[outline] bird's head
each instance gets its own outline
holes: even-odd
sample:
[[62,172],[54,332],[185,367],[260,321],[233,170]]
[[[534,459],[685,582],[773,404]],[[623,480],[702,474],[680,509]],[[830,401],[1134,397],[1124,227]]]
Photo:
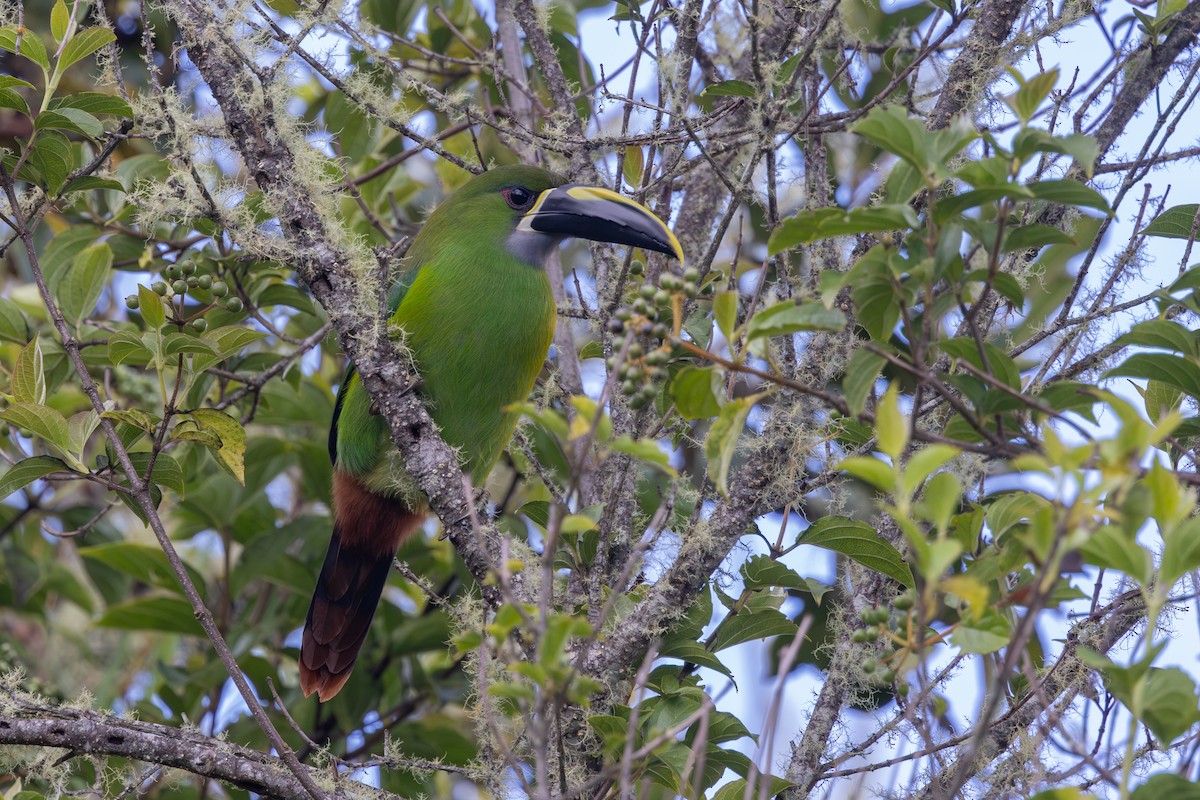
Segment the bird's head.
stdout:
[[569,237],[639,247],[673,256],[682,261],[684,257],[678,240],[666,225],[646,207],[605,188],[566,183],[562,177],[541,168],[525,165],[509,165],[495,168],[471,179],[441,204],[426,225],[456,227],[463,232],[476,231],[503,238],[510,252],[527,263],[540,266],[557,245]]

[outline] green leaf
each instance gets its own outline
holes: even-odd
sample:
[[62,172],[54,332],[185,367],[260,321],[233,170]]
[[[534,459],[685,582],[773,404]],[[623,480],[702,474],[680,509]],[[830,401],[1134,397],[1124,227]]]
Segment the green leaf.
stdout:
[[[1130,800],[1162,800],[1166,797],[1170,800],[1200,800],[1200,784],[1195,783],[1180,775],[1164,772],[1151,776],[1130,794]],[[1080,795],[1080,800],[1094,800],[1094,795]],[[1034,800],[1058,800],[1058,798],[1044,798],[1034,797]],[[1062,798],[1062,800],[1076,800],[1072,798]]]
[[166,312],[163,299],[157,293],[139,283],[138,292],[139,309],[148,327],[152,330],[158,329],[164,324],[166,317]]
[[96,26],[80,30],[64,47],[58,67],[60,72],[77,62],[85,58],[116,39],[115,34],[106,28]]
[[1164,543],[1158,580],[1166,587],[1170,587],[1181,578],[1194,570],[1200,569],[1200,518],[1192,517],[1163,533]]
[[1156,380],[1174,387],[1195,398],[1200,398],[1200,365],[1184,357],[1160,353],[1138,353],[1131,356],[1119,365],[1105,373],[1103,377],[1123,377]]
[[838,466],[839,470],[867,483],[882,492],[889,493],[895,489],[896,481],[896,474],[892,467],[878,458],[867,456],[858,456],[844,459]]
[[99,626],[126,630],[155,631],[177,634],[203,636],[204,632],[189,603],[181,599],[170,597],[148,597],[131,600],[109,608],[95,623]]
[[1200,719],[1200,710],[1197,703],[1197,685],[1190,675],[1178,668],[1151,668],[1146,676],[1141,695],[1142,711],[1139,718],[1162,744],[1172,743]]
[[865,409],[866,401],[878,378],[885,361],[884,357],[863,348],[855,350],[847,365],[843,385],[844,396],[852,414],[859,414]]
[[841,517],[823,517],[801,533],[797,540],[798,544],[815,546],[842,554],[869,568],[888,576],[908,587],[914,586],[911,571],[895,547],[880,537],[875,529],[865,523]]
[[1005,352],[995,345],[985,341],[983,345],[986,361],[980,352],[978,344],[973,338],[961,337],[941,341],[937,343],[938,348],[949,355],[966,361],[982,372],[989,374],[1014,389],[1019,391],[1021,387],[1020,373],[1015,363]]
[[713,302],[714,317],[721,332],[727,341],[732,341],[737,325],[738,292],[735,290],[719,291],[714,295]]
[[33,482],[49,474],[57,472],[71,472],[64,462],[51,456],[34,456],[17,462],[0,475],[0,501]]
[[[1002,252],[1010,252],[1036,248],[1054,244],[1075,244],[1074,239],[1057,227],[1043,224],[1032,224],[1009,229],[1004,241]],[[1011,278],[1007,273],[999,273],[1006,275]]]
[[912,165],[923,175],[934,175],[940,166],[931,155],[929,144],[931,135],[920,121],[911,118],[903,108],[894,105],[874,108],[867,117],[854,124],[850,129],[855,133],[866,138],[883,149],[898,156]]
[[1007,273],[998,272],[991,276],[985,268],[973,271],[962,278],[964,283],[975,281],[985,284],[990,279],[993,290],[1000,294],[1011,304],[1018,309],[1024,306],[1026,298],[1019,282],[1015,277]]
[[623,173],[624,179],[629,186],[635,189],[640,187],[644,170],[644,153],[641,147],[635,146],[629,146],[624,150]]
[[113,254],[108,242],[98,242],[84,249],[75,259],[71,269],[67,272],[60,283],[58,290],[62,313],[66,319],[76,325],[94,310],[99,299],[110,279]]
[[746,560],[741,569],[745,589],[774,588],[792,589],[806,592],[810,590],[809,581],[784,564],[765,555],[759,555]]
[[[160,548],[129,542],[115,542],[79,548],[79,555],[84,558],[102,563],[139,581],[182,594],[182,588],[164,553]],[[204,586],[203,575],[185,563],[184,565],[194,584],[200,587]]]
[[730,669],[719,660],[716,655],[693,638],[676,636],[666,639],[661,645],[658,655],[665,658],[678,658],[701,667],[712,669],[732,679],[733,675]]
[[239,421],[222,411],[211,409],[195,409],[190,416],[200,425],[202,430],[210,431],[219,438],[220,446],[214,453],[219,464],[240,484],[245,485],[244,464],[246,445],[246,433]]
[[1153,573],[1153,566],[1150,553],[1139,545],[1135,539],[1116,525],[1110,525],[1102,528],[1087,539],[1079,549],[1085,562],[1097,566],[1122,572],[1143,586],[1148,585]]
[[720,410],[720,399],[723,395],[723,383],[721,374],[717,369],[710,367],[697,367],[689,365],[680,370],[674,377],[671,383],[671,395],[677,411],[685,418],[692,420],[709,418],[717,415]]
[[757,92],[754,86],[744,81],[738,80],[729,80],[707,85],[702,93],[702,96],[734,96],[752,98],[756,96]]
[[132,361],[135,365],[144,366],[153,358],[154,354],[144,343],[142,337],[129,331],[121,331],[110,336],[107,346],[108,358],[115,367],[127,361]]
[[[172,457],[165,453],[159,453],[155,459],[150,482],[172,489],[180,494],[184,493],[184,474],[178,462]],[[147,452],[137,452],[128,454],[131,461],[140,476],[144,476],[150,463],[151,453]]]
[[23,311],[9,299],[0,296],[0,339],[24,345],[30,339],[30,326]]
[[738,398],[727,403],[722,407],[718,416],[711,426],[705,441],[705,451],[708,475],[722,496],[728,497],[728,475],[730,466],[749,412],[764,395],[758,394],[748,397]]
[[71,147],[66,137],[56,131],[42,131],[36,138],[34,145],[28,152],[27,164],[35,170],[41,182],[50,194],[56,194],[62,186],[73,167],[74,161]]
[[807,210],[783,221],[771,235],[768,244],[768,253],[772,256],[790,248],[837,236],[911,229],[919,224],[915,212],[907,203],[860,208],[847,211],[839,208],[827,208]]
[[38,37],[27,28],[20,29],[15,26],[2,26],[0,30],[0,50],[18,54],[32,61],[42,68],[47,75],[51,71],[46,47]]
[[216,328],[206,332],[201,338],[211,342],[216,346],[216,355],[198,353],[193,359],[193,368],[198,372],[203,370],[231,356],[239,353],[247,346],[266,337],[267,333],[240,326],[232,325]]
[[0,418],[41,438],[58,449],[65,455],[70,452],[70,437],[67,422],[61,413],[50,407],[30,402],[17,402],[0,411]]
[[37,334],[21,351],[16,360],[10,382],[10,393],[17,402],[40,404],[45,403],[47,392],[44,373],[44,362],[39,338]]
[[1107,214],[1112,213],[1106,199],[1097,191],[1077,181],[1071,180],[1052,180],[1029,183],[1025,186],[1036,198],[1063,205],[1089,207],[1094,208]]
[[1022,122],[1029,122],[1055,86],[1059,77],[1058,69],[1051,69],[1037,74],[1027,80],[1022,80],[1011,68],[1009,72],[1017,78],[1021,85],[1016,93],[1003,99]]
[[23,96],[14,90],[9,88],[0,88],[0,108],[7,108],[15,110],[26,116],[30,116],[30,111],[27,103]]
[[1170,208],[1160,214],[1138,233],[1145,235],[1166,238],[1189,239],[1197,214],[1200,210],[1200,204],[1185,204]]
[[750,613],[741,613],[727,617],[716,629],[711,648],[715,652],[749,641],[782,635],[795,635],[798,626],[778,610],[767,608]]
[[63,193],[83,191],[99,189],[124,192],[124,186],[119,182],[113,179],[90,175],[85,175],[74,179],[63,188]]
[[162,351],[163,356],[169,356],[181,354],[199,354],[212,355],[216,350],[216,344],[204,338],[177,331],[173,331],[163,336]]
[[672,476],[677,474],[675,469],[670,465],[669,454],[662,450],[654,439],[634,439],[627,434],[623,434],[607,444],[610,450],[624,453],[631,456]]
[[56,42],[61,43],[66,35],[69,25],[71,15],[66,6],[64,0],[56,0],[52,8],[50,16],[50,24],[52,36]]
[[965,654],[986,654],[996,652],[1008,644],[1012,632],[1011,625],[1005,617],[995,612],[990,612],[981,619],[976,621],[963,620],[950,636],[950,642]]
[[127,409],[125,410],[108,410],[100,414],[101,418],[132,425],[148,432],[153,432],[158,423],[158,419],[146,412],[139,409]]
[[52,100],[49,107],[54,110],[65,108],[76,108],[87,112],[93,115],[113,115],[133,119],[132,109],[128,102],[117,96],[96,92],[83,92]]
[[783,335],[804,331],[818,331],[837,332],[843,329],[847,323],[844,313],[840,310],[827,308],[820,302],[806,302],[798,305],[791,301],[784,301],[768,307],[754,315],[749,321],[747,333],[748,342],[758,338]]
[[1195,335],[1190,330],[1176,322],[1164,319],[1154,319],[1139,323],[1115,341],[1115,345],[1129,345],[1171,350],[1184,355],[1195,357],[1200,354]]
[[901,456],[909,440],[909,419],[900,411],[898,385],[893,382],[876,408],[875,426],[878,449],[892,459],[893,464],[898,464]]
[[66,108],[58,110],[47,110],[38,114],[35,120],[35,129],[39,131],[53,129],[66,130],[82,134],[92,139],[98,139],[103,133],[103,128],[98,119],[84,111],[77,109]]
[[774,775],[769,776],[769,785],[763,790],[762,783],[768,779],[760,774],[756,773],[755,785],[747,790],[747,780],[743,778],[736,779],[724,785],[715,793],[712,800],[742,800],[746,797],[757,798],[764,795],[770,799],[781,795],[795,784]]

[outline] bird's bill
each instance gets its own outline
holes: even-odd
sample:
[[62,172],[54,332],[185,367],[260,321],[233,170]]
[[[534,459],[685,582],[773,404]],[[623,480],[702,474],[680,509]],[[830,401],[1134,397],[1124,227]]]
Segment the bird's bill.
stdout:
[[629,198],[604,188],[571,184],[545,190],[517,227],[550,235],[578,237],[591,240],[639,247],[673,256],[683,262],[683,251],[671,229],[647,208]]

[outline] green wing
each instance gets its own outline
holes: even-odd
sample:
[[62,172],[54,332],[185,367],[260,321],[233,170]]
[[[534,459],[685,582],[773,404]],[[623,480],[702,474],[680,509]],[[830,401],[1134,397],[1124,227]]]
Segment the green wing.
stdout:
[[[328,447],[331,463],[337,465],[338,425],[350,384],[356,373],[354,362],[349,362],[339,389],[332,417],[328,440]],[[419,268],[410,268],[404,270],[390,288],[388,296],[389,315],[393,315],[396,311],[415,279]]]

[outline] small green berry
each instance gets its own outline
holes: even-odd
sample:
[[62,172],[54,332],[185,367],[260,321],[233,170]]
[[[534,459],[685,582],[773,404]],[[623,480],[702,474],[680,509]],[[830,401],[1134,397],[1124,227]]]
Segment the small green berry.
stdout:
[[227,284],[222,281],[215,281],[211,287],[211,291],[214,297],[220,298],[226,296],[229,291]]
[[639,342],[632,342],[627,350],[629,359],[640,359],[644,354],[644,348]]
[[139,306],[139,300],[138,295],[132,294],[127,296],[126,296],[124,301],[127,308],[131,310],[136,310]]
[[211,275],[201,275],[196,278],[198,287],[205,290],[211,289],[213,285],[213,279]]
[[226,309],[231,312],[235,313],[242,312],[244,305],[241,299],[237,297],[229,297],[224,303]]
[[638,296],[645,300],[649,300],[655,296],[655,294],[658,290],[653,284],[644,284],[638,288]]
[[668,291],[659,289],[653,296],[653,300],[656,305],[663,306],[670,304],[671,295]]
[[197,271],[197,265],[193,262],[189,261],[182,264],[181,268],[183,276],[193,276]]
[[630,406],[635,410],[639,410],[645,407],[649,403],[649,399],[641,395],[638,395],[631,398],[629,402]]
[[684,284],[683,291],[688,298],[693,299],[697,297],[699,293],[699,289],[695,283],[689,281]]
[[191,327],[196,331],[202,333],[207,329],[208,325],[207,321],[203,318],[199,318],[191,322]]
[[894,683],[896,679],[896,674],[894,670],[890,669],[885,669],[880,675],[881,682],[888,684]]
[[169,286],[163,281],[155,281],[151,287],[152,291],[161,296],[166,296]]
[[631,275],[640,275],[644,273],[645,269],[645,264],[639,260],[632,260],[629,270]]
[[606,327],[609,332],[613,334],[619,334],[623,332],[624,328],[624,323],[619,319],[614,318],[609,320]]
[[633,301],[631,307],[633,312],[637,314],[644,315],[648,314],[649,307],[645,299],[640,297]]
[[684,271],[683,276],[684,280],[693,283],[700,279],[700,273],[698,269],[694,267],[689,267]]
[[669,328],[663,323],[658,323],[653,326],[651,333],[652,336],[658,339],[665,339],[670,333]]
[[896,694],[901,697],[907,697],[911,689],[911,684],[903,682],[896,685],[895,690]]
[[194,289],[199,287],[199,280],[195,277],[188,277],[186,280],[186,284],[189,289]]
[[632,312],[629,308],[621,307],[614,314],[615,318],[623,322],[629,322],[633,315]]
[[180,279],[174,281],[171,286],[173,292],[178,295],[186,293],[188,287],[186,281]]
[[647,383],[642,386],[640,392],[640,396],[648,402],[654,399],[657,395],[657,390],[653,384]]
[[646,363],[652,366],[661,366],[667,363],[669,355],[665,350],[659,349],[655,349],[646,355]]
[[662,367],[654,367],[649,373],[651,380],[655,382],[662,382],[668,377],[668,373],[666,369]]
[[183,273],[179,266],[173,264],[166,267],[163,271],[163,275],[169,280],[177,280],[182,277]]
[[906,593],[897,596],[893,602],[893,607],[898,611],[906,611],[912,608],[915,604],[915,599],[912,594],[906,592]]
[[878,661],[874,658],[867,658],[862,661],[861,666],[862,671],[867,674],[874,673],[878,666]]
[[677,290],[679,287],[679,281],[672,273],[664,273],[660,278],[659,284],[662,290],[671,291]]
[[871,624],[874,617],[874,609],[863,609],[859,615],[861,621],[866,624]]
[[866,643],[867,639],[867,634],[866,629],[856,629],[852,635],[852,640],[854,643],[861,644]]
[[637,382],[631,379],[627,379],[622,382],[621,387],[621,391],[623,395],[630,396],[634,395],[638,390],[639,386]]

